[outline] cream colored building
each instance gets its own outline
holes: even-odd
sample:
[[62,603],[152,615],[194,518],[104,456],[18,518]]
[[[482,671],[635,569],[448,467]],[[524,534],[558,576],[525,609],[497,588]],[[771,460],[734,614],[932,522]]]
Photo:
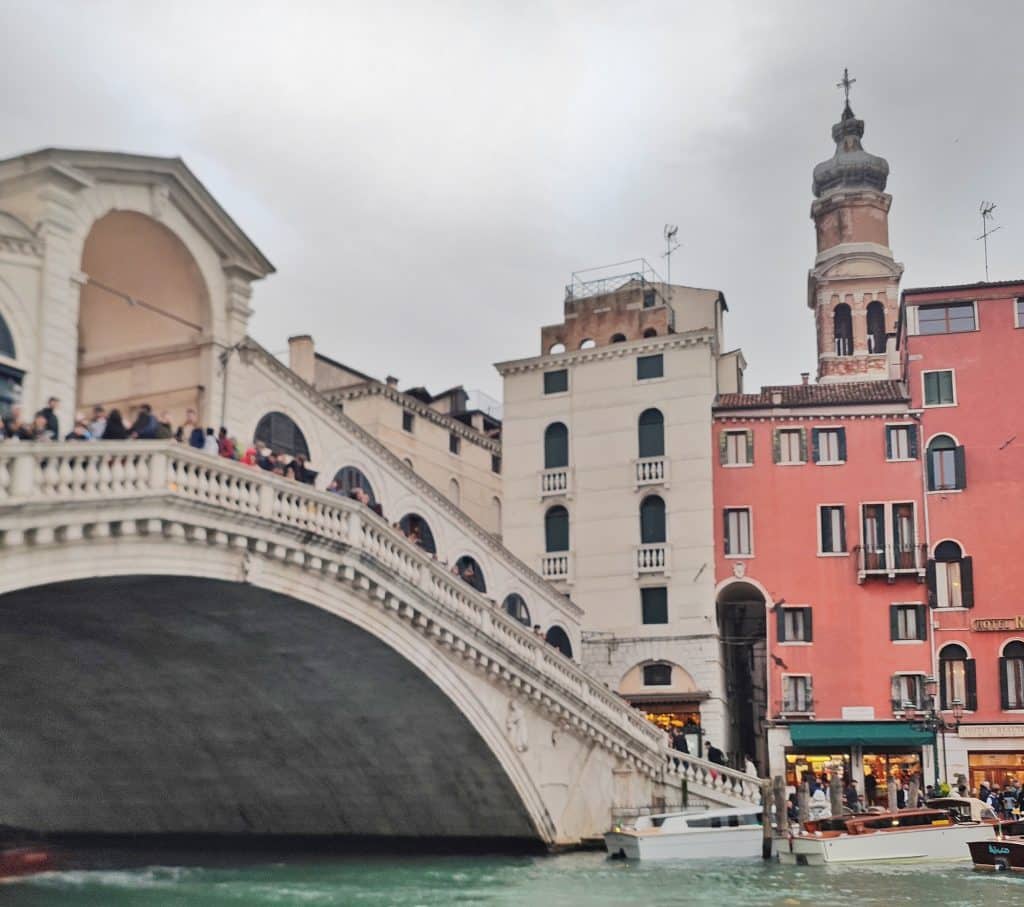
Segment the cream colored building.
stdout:
[[422,387],[398,390],[398,379],[390,376],[383,382],[316,352],[312,337],[303,335],[289,338],[289,367],[422,477],[488,531],[500,536],[502,500],[501,422],[496,413],[470,407],[470,395],[459,386],[433,396]]
[[715,608],[710,410],[715,394],[739,391],[744,364],[740,351],[722,352],[722,322],[727,303],[720,292],[652,282],[645,265],[635,274],[596,284],[575,284],[567,290],[564,322],[542,328],[541,355],[496,365],[504,380],[504,543],[583,608],[584,665],[613,689],[666,724],[700,723],[711,743],[724,744],[723,671]]

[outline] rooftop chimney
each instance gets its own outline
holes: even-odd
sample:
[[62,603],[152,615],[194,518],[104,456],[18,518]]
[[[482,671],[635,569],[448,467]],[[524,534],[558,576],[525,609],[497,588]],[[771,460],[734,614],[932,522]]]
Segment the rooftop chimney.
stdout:
[[808,371],[801,373],[802,384],[805,386],[809,384],[809,378],[810,376]]
[[288,338],[289,352],[289,368],[303,380],[312,385],[315,381],[315,350],[313,338],[309,335],[297,335]]

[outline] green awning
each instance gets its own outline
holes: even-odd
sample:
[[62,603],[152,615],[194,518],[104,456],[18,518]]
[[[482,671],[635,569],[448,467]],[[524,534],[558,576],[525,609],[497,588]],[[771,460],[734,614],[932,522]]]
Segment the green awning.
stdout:
[[854,745],[871,746],[923,746],[933,743],[933,737],[930,732],[917,729],[908,723],[897,721],[809,721],[789,724],[789,729],[793,745],[812,747],[846,747]]

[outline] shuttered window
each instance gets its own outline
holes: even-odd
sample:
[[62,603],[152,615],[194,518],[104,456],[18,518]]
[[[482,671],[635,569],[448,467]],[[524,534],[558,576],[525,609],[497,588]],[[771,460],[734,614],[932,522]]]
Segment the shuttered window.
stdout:
[[775,463],[784,464],[797,464],[806,462],[807,456],[805,431],[801,428],[793,428],[791,429],[776,429],[773,434],[773,457]]
[[885,432],[886,448],[886,460],[901,460],[916,459],[918,455],[917,436],[916,426],[904,425],[886,426]]
[[754,462],[753,439],[753,432],[749,430],[732,430],[722,432],[720,444],[720,461],[721,465],[738,466],[750,465]]
[[844,428],[835,428],[833,429],[812,429],[813,459],[815,463],[832,464],[846,462],[846,437]]
[[999,661],[1001,700],[1001,707],[1005,710],[1017,710],[1024,709],[1024,643],[1016,640],[1007,644]]
[[786,607],[777,609],[777,641],[781,643],[802,642],[813,642],[812,613],[811,607]]
[[724,512],[724,523],[725,555],[750,555],[752,551],[752,540],[750,510],[746,508],[726,508]]
[[819,507],[820,521],[821,553],[846,553],[847,549],[845,525],[845,508],[841,505],[828,505]]
[[642,356],[638,357],[636,361],[637,375],[637,380],[644,380],[663,377],[664,373],[663,357],[660,353],[656,355]]
[[552,394],[566,392],[568,389],[568,372],[565,368],[560,370],[545,372],[543,378],[543,384],[544,394]]
[[955,404],[955,396],[952,370],[923,372],[924,399],[924,406],[943,406]]
[[899,604],[890,606],[890,638],[894,641],[918,641],[927,639],[927,610],[925,605],[919,604]]
[[642,624],[668,624],[668,616],[667,587],[646,587],[641,589]]

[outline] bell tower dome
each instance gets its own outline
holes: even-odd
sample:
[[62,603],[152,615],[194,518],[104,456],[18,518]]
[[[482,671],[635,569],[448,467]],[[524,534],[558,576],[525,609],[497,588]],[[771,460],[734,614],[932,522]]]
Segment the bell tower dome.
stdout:
[[810,209],[817,235],[817,256],[808,276],[808,305],[816,314],[819,382],[857,381],[894,378],[895,358],[893,347],[898,311],[898,288],[904,265],[895,261],[889,245],[888,214],[893,198],[885,192],[889,169],[888,161],[863,149],[864,121],[855,117],[849,102],[849,89],[854,81],[845,69],[843,80],[837,84],[845,90],[845,102],[840,121],[831,128],[836,148],[833,156],[814,167],[812,188],[815,199]]

